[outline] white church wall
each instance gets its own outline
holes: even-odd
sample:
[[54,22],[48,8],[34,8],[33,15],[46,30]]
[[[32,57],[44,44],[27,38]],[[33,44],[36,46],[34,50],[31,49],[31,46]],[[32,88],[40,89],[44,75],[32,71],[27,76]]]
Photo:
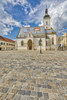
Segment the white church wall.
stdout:
[[[33,42],[34,40],[34,49],[40,50],[38,49],[40,49],[39,42],[40,38],[34,38]],[[46,49],[45,44],[46,46],[45,42],[45,38],[41,38],[42,42],[42,44],[41,48],[45,50]]]
[[[52,35],[48,35],[50,39],[50,46],[48,47],[49,46],[45,47],[48,48],[55,50],[57,47],[57,35],[55,34],[50,34]],[[52,38],[54,38],[54,44],[52,44]]]
[[27,47],[23,45],[22,47],[21,45],[21,41],[25,42],[23,43],[25,44],[27,40],[25,39],[16,39],[16,49],[20,49],[18,50],[23,49],[27,49]]
[[[44,28],[47,29],[51,28],[50,27],[50,18],[46,18],[44,19],[43,20]],[[47,21],[47,25],[46,23]]]
[[35,38],[33,39],[34,43],[34,49],[36,50],[37,49],[39,45],[38,44],[38,38]]

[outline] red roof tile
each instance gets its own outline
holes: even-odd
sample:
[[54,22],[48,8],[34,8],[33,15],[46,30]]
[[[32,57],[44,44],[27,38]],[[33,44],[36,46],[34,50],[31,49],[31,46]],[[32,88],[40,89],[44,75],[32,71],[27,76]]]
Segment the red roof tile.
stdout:
[[16,42],[10,39],[6,38],[5,38],[1,36],[0,35],[0,40],[2,41],[14,43]]

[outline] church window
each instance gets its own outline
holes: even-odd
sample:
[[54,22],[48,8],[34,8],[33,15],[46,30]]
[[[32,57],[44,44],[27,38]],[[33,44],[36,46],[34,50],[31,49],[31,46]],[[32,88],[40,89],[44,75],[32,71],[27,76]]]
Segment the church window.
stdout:
[[46,20],[46,25],[48,25],[48,22]]
[[52,38],[52,45],[54,45],[54,38]]
[[22,42],[21,40],[21,46],[25,45],[24,44],[23,40]]

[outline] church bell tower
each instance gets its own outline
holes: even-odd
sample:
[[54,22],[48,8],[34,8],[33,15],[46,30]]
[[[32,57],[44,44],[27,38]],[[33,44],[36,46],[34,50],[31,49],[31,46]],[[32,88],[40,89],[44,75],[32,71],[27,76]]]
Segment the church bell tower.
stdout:
[[45,12],[45,16],[43,18],[43,25],[45,29],[50,29],[50,18],[51,20],[49,13],[48,15],[48,10],[46,6]]

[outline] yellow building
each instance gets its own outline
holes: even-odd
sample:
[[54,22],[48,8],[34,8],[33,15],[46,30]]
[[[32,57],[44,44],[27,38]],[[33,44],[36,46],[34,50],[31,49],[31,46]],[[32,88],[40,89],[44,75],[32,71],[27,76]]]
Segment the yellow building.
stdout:
[[11,40],[12,39],[5,38],[1,36],[0,37],[0,50],[14,50],[15,48],[15,41]]
[[67,49],[67,33],[63,34],[63,36],[59,37],[59,43],[61,46],[61,48],[66,49]]

